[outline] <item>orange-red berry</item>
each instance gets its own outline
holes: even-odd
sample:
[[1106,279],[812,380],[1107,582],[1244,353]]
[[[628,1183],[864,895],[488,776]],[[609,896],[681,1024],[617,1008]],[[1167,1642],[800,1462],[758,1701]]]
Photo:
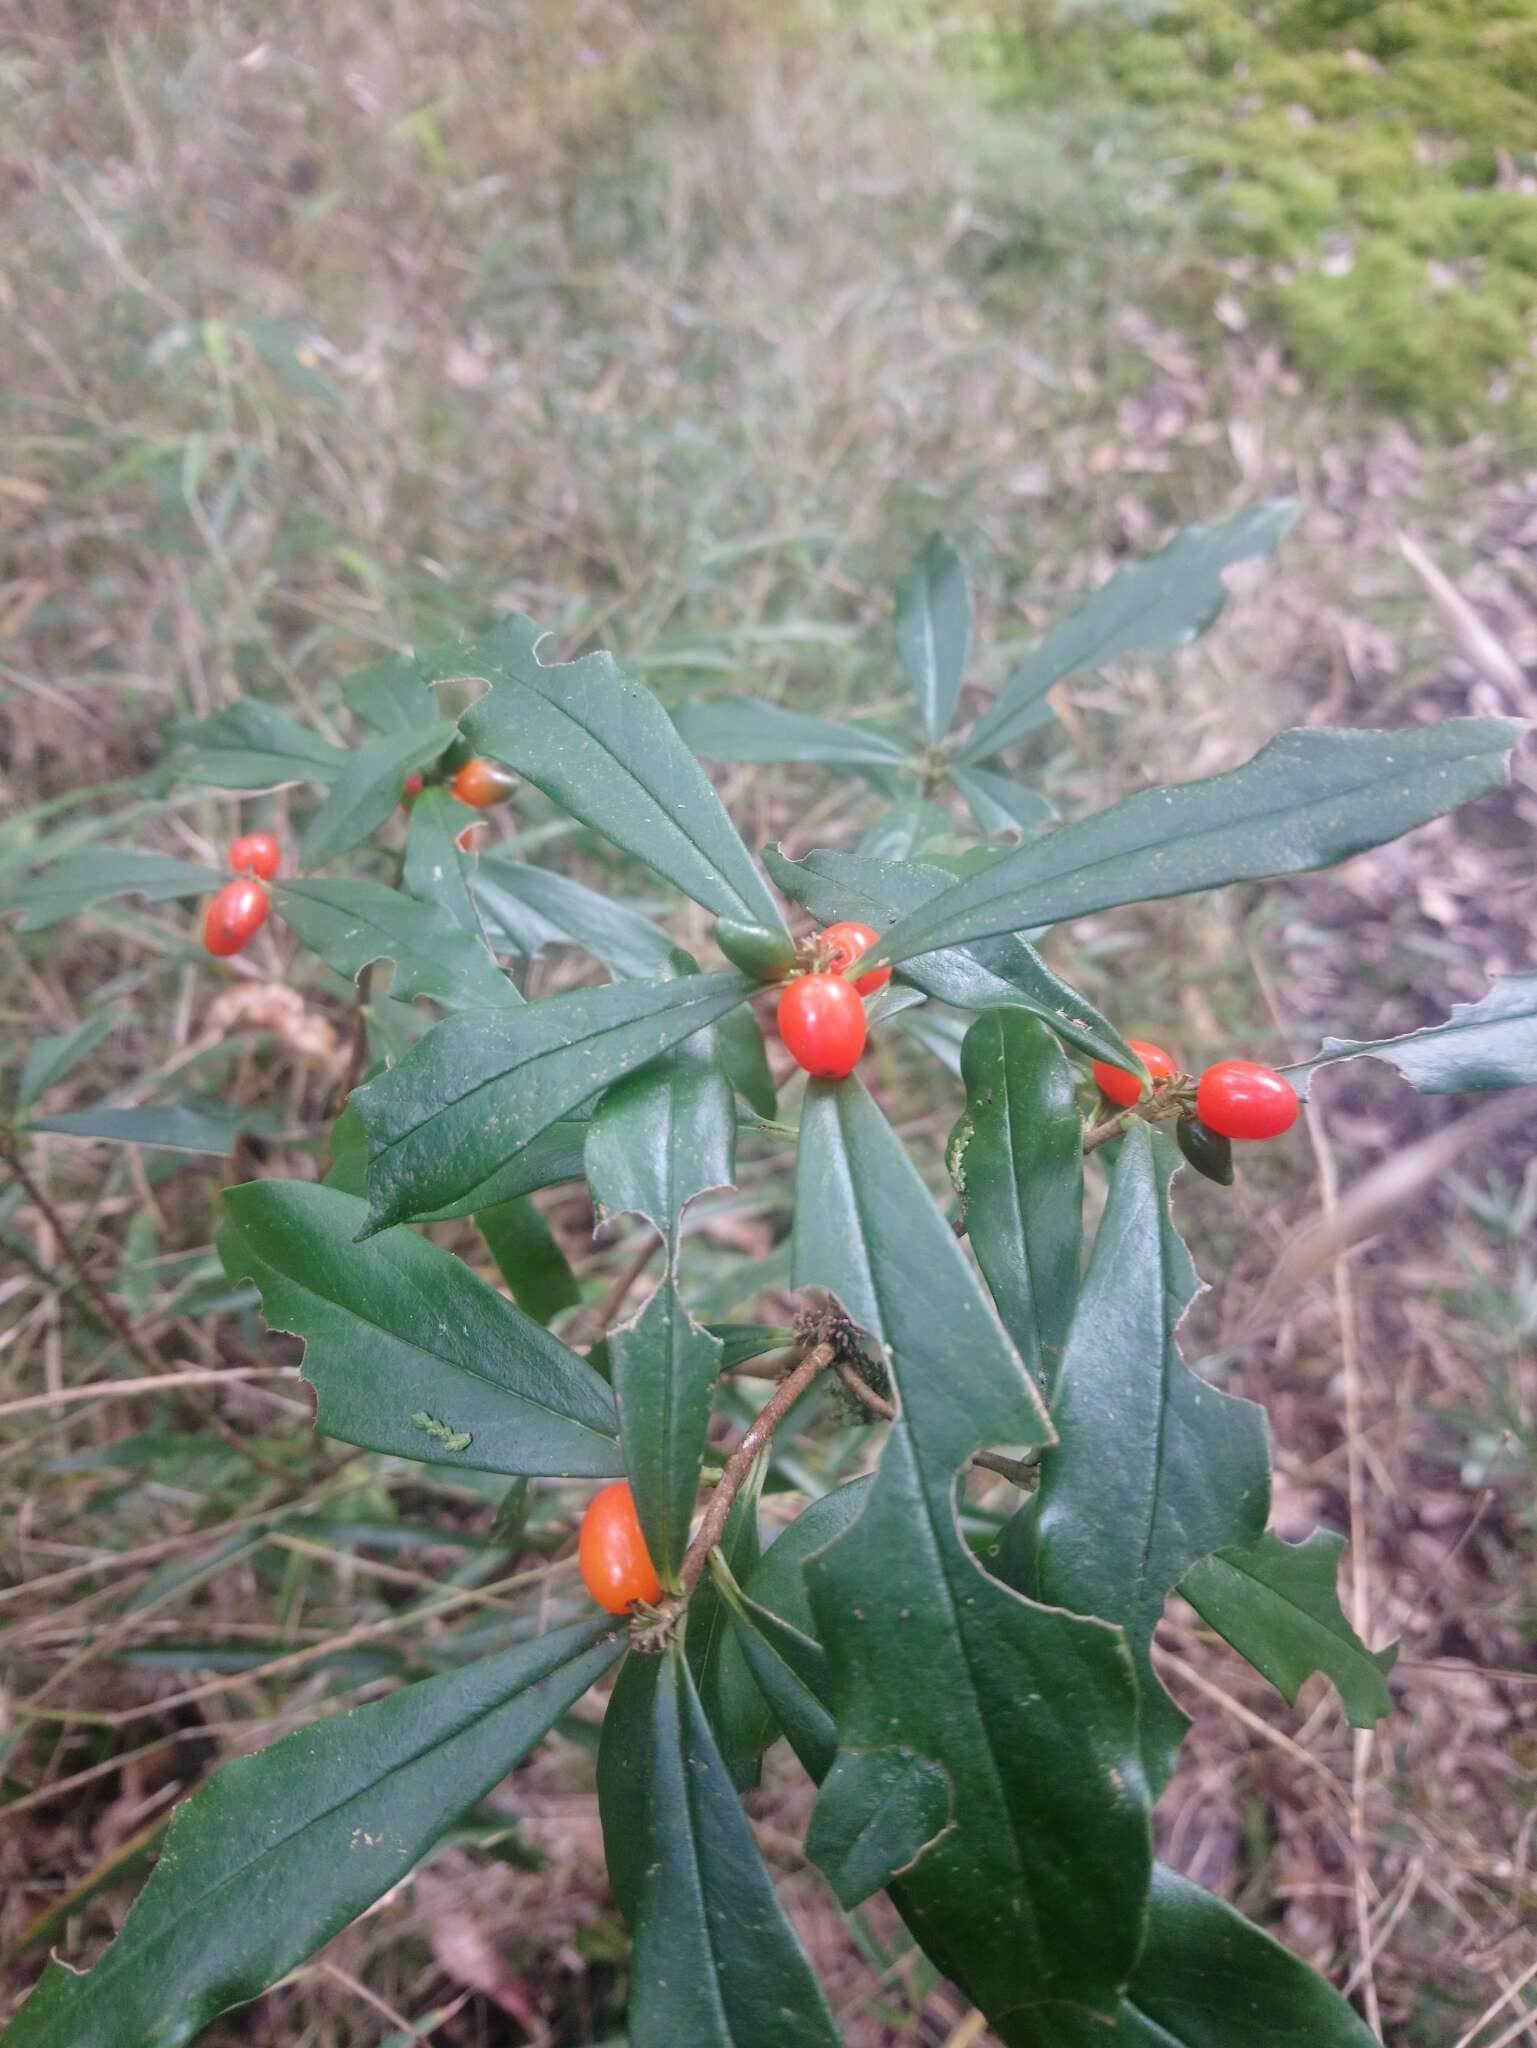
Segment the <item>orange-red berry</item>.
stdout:
[[[1103,1094],[1120,1107],[1133,1108],[1143,1097],[1143,1083],[1129,1071],[1097,1060],[1092,1066],[1093,1078]],[[1155,1081],[1172,1078],[1179,1072],[1176,1063],[1164,1049],[1150,1042],[1128,1039],[1126,1044],[1141,1060],[1149,1075]]]
[[281,849],[278,839],[269,832],[254,832],[236,838],[227,849],[230,868],[238,875],[252,874],[269,881],[276,876],[281,862]]
[[[821,933],[820,944],[830,971],[841,974],[878,942],[879,935],[874,929],[859,921],[842,921],[829,926]],[[891,967],[881,967],[858,977],[853,985],[861,996],[873,995],[891,981]]]
[[503,799],[513,788],[515,779],[509,772],[488,760],[476,758],[465,763],[454,775],[451,786],[454,796],[461,802],[473,808],[486,808]]
[[268,916],[268,894],[260,882],[250,878],[241,878],[226,884],[208,904],[204,920],[204,940],[207,951],[217,957],[228,957],[241,951]]
[[1295,1090],[1282,1074],[1255,1061],[1236,1059],[1215,1063],[1201,1075],[1197,1090],[1197,1114],[1210,1129],[1232,1140],[1259,1141],[1282,1135],[1296,1120],[1300,1108]]
[[600,1490],[590,1502],[580,1529],[578,1557],[582,1579],[593,1599],[610,1613],[623,1614],[638,1600],[652,1605],[660,1598],[661,1588],[642,1532],[630,1484],[620,1480]]
[[414,773],[406,778],[402,793],[402,802],[408,806],[420,795],[424,786],[423,776],[419,773]]
[[840,1078],[849,1074],[857,1063],[866,1043],[867,1023],[862,1001],[853,984],[832,973],[811,973],[792,980],[786,985],[778,1003],[777,1020],[780,1037],[801,1068],[817,1078]]

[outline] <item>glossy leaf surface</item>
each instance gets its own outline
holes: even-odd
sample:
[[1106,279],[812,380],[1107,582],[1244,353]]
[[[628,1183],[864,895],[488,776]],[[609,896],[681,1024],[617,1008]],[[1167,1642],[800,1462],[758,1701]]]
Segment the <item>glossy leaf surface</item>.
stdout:
[[609,1333],[608,1345],[614,1391],[618,1406],[624,1470],[630,1482],[646,1543],[664,1590],[675,1589],[699,1482],[714,1384],[722,1363],[722,1345],[693,1321],[670,1279],[657,1288],[636,1320]]
[[1326,1037],[1320,1054],[1312,1060],[1283,1070],[1299,1095],[1306,1100],[1314,1073],[1324,1066],[1364,1056],[1390,1063],[1418,1092],[1437,1094],[1490,1091],[1537,1083],[1537,971],[1497,978],[1487,993],[1475,1004],[1454,1004],[1448,1021],[1385,1040],[1359,1042]]
[[732,763],[819,763],[828,765],[902,767],[908,762],[905,748],[881,734],[857,725],[842,725],[748,696],[714,700],[689,700],[673,713],[674,724],[692,750],[709,758]]
[[326,799],[310,821],[303,838],[300,858],[307,865],[322,865],[357,845],[399,808],[405,778],[433,761],[456,735],[452,721],[440,720],[424,727],[384,733],[352,754],[336,777]]
[[372,962],[386,958],[395,964],[390,993],[400,1000],[424,995],[450,1009],[521,1008],[523,998],[480,939],[459,927],[448,910],[377,883],[318,879],[275,884],[270,892],[274,910],[307,945],[339,973],[353,980]]
[[896,604],[896,636],[901,663],[917,698],[925,731],[931,742],[941,740],[952,722],[969,652],[972,621],[971,599],[965,568],[948,537],[937,533],[929,539],[913,569],[898,584]]
[[737,1113],[732,1087],[718,1061],[712,1033],[707,1029],[644,1069],[615,1083],[598,1102],[587,1131],[586,1172],[595,1202],[606,1219],[633,1212],[650,1222],[667,1243],[670,1264],[675,1262],[684,1208],[702,1192],[731,1185],[735,1171]]
[[475,855],[459,845],[459,836],[482,815],[458,801],[446,787],[435,787],[422,790],[412,803],[402,877],[403,888],[409,895],[451,917],[462,929],[480,941],[485,935],[471,887],[478,863]]

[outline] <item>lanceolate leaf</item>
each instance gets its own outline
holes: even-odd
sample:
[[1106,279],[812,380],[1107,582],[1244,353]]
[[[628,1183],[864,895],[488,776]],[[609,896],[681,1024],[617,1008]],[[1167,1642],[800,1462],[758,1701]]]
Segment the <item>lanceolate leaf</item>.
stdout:
[[1023,1012],[1000,1011],[979,1020],[967,1034],[961,1059],[968,1106],[950,1141],[948,1164],[962,1202],[971,1243],[1005,1327],[1029,1371],[1047,1396],[1054,1385],[1077,1298],[1082,1239],[1082,1128],[1072,1072],[1047,1026]]
[[956,766],[951,769],[951,779],[960,791],[981,830],[988,835],[1009,834],[1016,838],[1024,837],[1056,816],[1055,809],[1047,799],[1000,775],[974,768],[967,769]]
[[[796,1196],[794,1284],[827,1287],[886,1354],[901,1406],[859,1519],[805,1565],[817,1634],[833,1666],[840,1753],[906,1752],[942,1770],[951,1787],[953,1823],[919,1854],[894,1894],[926,1951],[989,2013],[1025,2003],[1110,2014],[1137,1954],[1150,1859],[1147,1803],[1136,1746],[1137,1704],[1131,1665],[1118,1630],[1023,1600],[986,1576],[958,1534],[956,1475],[978,1447],[1052,1440],[1039,1397],[1000,1329],[961,1250],[885,1120],[856,1080],[810,1084],[802,1117]],[[818,1828],[846,1844],[876,1819],[877,1782],[831,1778]]]
[[710,758],[733,763],[821,763],[829,765],[903,767],[908,761],[906,750],[885,736],[857,725],[841,725],[753,698],[737,697],[720,700],[690,700],[673,713],[674,723],[691,750]]
[[475,1275],[463,1262],[407,1230],[357,1244],[364,1204],[336,1189],[298,1182],[260,1181],[227,1190],[218,1247],[229,1277],[255,1281],[269,1325],[306,1338],[305,1375],[318,1389],[317,1427],[345,1442],[415,1460],[516,1475],[609,1476],[623,1471],[611,1392],[581,1359]]
[[782,1910],[699,1703],[686,1660],[676,1647],[660,1658],[630,1657],[608,1703],[599,1762],[599,1795],[611,1881],[634,1936],[634,1969],[627,2029],[632,2048],[835,2048],[839,2034],[808,1963]]
[[1171,1145],[1135,1120],[1120,1143],[1110,1192],[1056,1384],[1052,1414],[1060,1439],[1041,1459],[1039,1580],[1042,1598],[1123,1624],[1137,1663],[1142,1702],[1142,1750],[1148,1777],[1156,1793],[1167,1783],[1186,1723],[1153,1673],[1148,1649],[1167,1597],[1196,1560],[1225,1545],[1252,1541],[1264,1529],[1270,1479],[1264,1411],[1222,1393],[1190,1371],[1179,1354],[1174,1331],[1199,1284],[1168,1211],[1168,1190],[1178,1159]]
[[993,935],[1055,923],[1116,906],[1327,866],[1401,834],[1504,783],[1507,755],[1523,729],[1517,720],[1469,718],[1398,732],[1303,729],[1281,734],[1244,766],[1215,777],[1142,793],[1022,847],[903,918],[884,934],[878,957],[895,962]]
[[991,709],[978,720],[961,753],[963,763],[984,760],[1038,724],[1039,702],[1054,682],[1074,670],[1102,665],[1128,652],[1179,647],[1207,629],[1220,612],[1228,594],[1219,572],[1241,561],[1273,552],[1299,509],[1293,500],[1279,500],[1255,504],[1221,525],[1189,527],[1159,554],[1120,569],[1081,609],[1050,634],[1008,681]]
[[385,733],[352,754],[336,778],[327,798],[306,827],[301,856],[306,865],[321,865],[357,845],[398,808],[407,776],[434,760],[456,735],[452,721],[441,720],[423,727]]
[[439,716],[438,704],[416,660],[408,654],[395,652],[347,678],[341,686],[344,699],[353,713],[376,731],[383,733],[410,731],[432,725]]
[[101,1104],[83,1110],[29,1119],[28,1129],[82,1138],[222,1156],[229,1154],[239,1131],[260,1125],[268,1114],[258,1109],[221,1111],[177,1105],[124,1108]]
[[675,1264],[684,1208],[700,1193],[732,1184],[735,1171],[737,1113],[732,1087],[717,1059],[713,1031],[704,1031],[640,1072],[616,1082],[599,1101],[589,1125],[585,1168],[595,1202],[606,1218],[634,1212],[649,1221],[667,1242],[669,1264]]
[[1313,1076],[1322,1066],[1364,1056],[1389,1062],[1417,1091],[1434,1094],[1491,1091],[1537,1082],[1537,971],[1496,979],[1488,992],[1475,1004],[1454,1004],[1448,1021],[1386,1040],[1357,1042],[1326,1037],[1318,1057],[1285,1070],[1299,1094],[1306,1099]]
[[437,787],[423,790],[412,803],[402,879],[405,890],[419,901],[446,913],[477,941],[483,938],[482,922],[470,887],[477,866],[476,857],[459,846],[459,835],[478,821],[480,814],[458,801],[447,788]]
[[[1050,970],[1032,947],[1015,934],[930,953],[904,964],[901,977],[937,999],[971,1011],[1014,1007],[1040,1016],[1060,1037],[1094,1058],[1125,1065],[1133,1058],[1120,1034],[1082,995]],[[769,848],[765,862],[780,887],[824,923],[855,915],[879,931],[953,890],[955,878],[933,862],[889,862],[822,849],[795,863]]]
[[408,1219],[459,1215],[508,1197],[504,1171],[552,1125],[587,1103],[607,1085],[708,1026],[745,1000],[752,986],[739,974],[725,973],[575,990],[507,1013],[469,1012],[443,1020],[390,1070],[353,1095],[369,1133],[370,1230]]
[[752,1788],[760,1778],[760,1754],[777,1732],[775,1720],[755,1680],[721,1594],[719,1573],[748,1575],[761,1555],[757,1511],[769,1459],[767,1451],[761,1454],[733,1504],[719,1545],[710,1554],[710,1575],[698,1582],[689,1601],[685,1649],[700,1701],[732,1781],[740,1791]]
[[758,1116],[772,1120],[777,1114],[777,1093],[767,1057],[763,1031],[752,1008],[745,1006],[727,1014],[714,1029],[721,1066],[734,1089]]
[[476,1212],[474,1219],[518,1307],[546,1326],[554,1315],[580,1301],[580,1290],[570,1266],[538,1207],[525,1195]]
[[500,857],[482,858],[472,875],[471,888],[491,942],[532,958],[549,944],[573,944],[586,949],[621,977],[644,978],[670,971],[676,943],[656,925],[610,897],[554,871]]
[[829,1706],[833,1695],[831,1668],[819,1643],[746,1596],[720,1561],[719,1552],[710,1553],[720,1612],[729,1616],[738,1648],[772,1716],[769,1735],[777,1722],[809,1774],[819,1783],[831,1767],[837,1751],[836,1729]]
[[19,931],[43,930],[117,896],[132,895],[156,902],[214,893],[228,877],[213,869],[159,855],[134,850],[94,848],[68,855],[15,887],[5,907],[22,909]]
[[402,1879],[460,1815],[486,1795],[620,1654],[624,1640],[601,1620],[566,1628],[291,1734],[259,1754],[227,1764],[177,1812],[154,1873],[110,1950],[83,1976],[54,1961],[6,2033],[8,2048],[180,2048],[220,2012],[259,1995]]
[[898,649],[904,670],[917,696],[926,734],[932,742],[942,739],[952,720],[968,657],[972,620],[971,600],[965,569],[951,542],[942,533],[931,536],[912,571],[898,584],[896,622]]
[[1397,1646],[1369,1652],[1344,1616],[1337,1596],[1337,1574],[1344,1538],[1321,1529],[1294,1547],[1268,1530],[1247,1546],[1224,1549],[1198,1562],[1180,1584],[1180,1593],[1231,1646],[1294,1703],[1302,1683],[1315,1671],[1322,1671],[1335,1683],[1353,1726],[1370,1728],[1392,1708],[1386,1677],[1396,1660]]
[[521,995],[482,942],[457,924],[448,910],[376,883],[317,879],[273,884],[271,893],[274,910],[310,948],[339,973],[354,979],[372,962],[387,958],[395,963],[391,992],[397,998],[424,996],[453,1009],[521,1008]]
[[28,1048],[17,1089],[17,1108],[25,1109],[61,1081],[107,1037],[121,1020],[110,1004],[97,1011],[67,1033],[35,1039]]
[[698,1487],[710,1417],[711,1395],[722,1361],[722,1345],[690,1317],[669,1274],[634,1321],[610,1333],[609,1352],[623,1447],[623,1467],[630,1481],[648,1549],[664,1588],[675,1589]]
[[435,673],[485,676],[491,688],[465,715],[460,726],[472,746],[524,774],[566,811],[600,832],[718,915],[780,930],[784,921],[703,771],[654,697],[603,652],[566,665],[543,666],[534,652],[542,631],[530,619],[514,614],[472,647],[440,657]]
[[252,697],[242,697],[233,705],[206,720],[177,728],[170,772],[175,780],[206,782],[216,787],[249,790],[267,789],[297,781],[332,783],[349,763],[349,752],[324,740],[274,706]]

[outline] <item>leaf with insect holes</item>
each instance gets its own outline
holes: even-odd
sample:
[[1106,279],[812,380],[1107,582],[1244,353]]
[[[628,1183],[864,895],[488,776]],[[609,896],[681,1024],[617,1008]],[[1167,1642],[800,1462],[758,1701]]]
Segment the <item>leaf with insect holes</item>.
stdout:
[[1369,1652],[1345,1617],[1338,1601],[1337,1576],[1344,1538],[1318,1529],[1301,1545],[1291,1545],[1269,1530],[1247,1545],[1222,1549],[1198,1562],[1180,1583],[1180,1593],[1233,1648],[1294,1703],[1303,1682],[1317,1670],[1335,1683],[1353,1726],[1371,1727],[1392,1709],[1387,1677],[1396,1660],[1397,1645]]
[[1014,850],[896,921],[883,935],[878,957],[894,963],[997,935],[1057,923],[1114,907],[1333,865],[1504,785],[1510,751],[1525,729],[1519,720],[1464,718],[1393,733],[1313,728],[1284,732],[1243,765],[1218,776],[1143,792]]
[[1282,1070],[1304,1100],[1316,1072],[1324,1066],[1365,1056],[1391,1064],[1418,1092],[1436,1094],[1491,1091],[1537,1083],[1537,971],[1496,978],[1487,993],[1474,1004],[1454,1004],[1448,1021],[1384,1040],[1359,1042],[1326,1037],[1321,1052],[1314,1059]]
[[383,958],[394,962],[391,994],[400,1000],[424,995],[450,1009],[521,1008],[523,998],[480,939],[459,927],[449,910],[376,883],[320,879],[275,883],[270,891],[274,910],[310,949],[339,973],[353,980],[370,964]]
[[972,625],[971,597],[965,568],[952,543],[940,532],[930,537],[912,570],[902,578],[897,588],[896,633],[900,661],[917,698],[927,738],[938,743],[951,725],[968,658]]
[[750,995],[752,985],[735,972],[578,989],[509,1011],[466,1011],[442,1021],[386,1072],[353,1094],[369,1136],[370,1231],[401,1221],[461,1215],[507,1197],[518,1158],[552,1126],[588,1104],[609,1084],[716,1022]]
[[[832,1665],[839,1754],[904,1752],[945,1774],[950,1819],[924,1847],[898,1836],[909,1867],[887,1871],[903,1914],[931,1958],[989,2013],[1028,2002],[1111,2013],[1138,1951],[1152,1845],[1137,1742],[1138,1705],[1131,1663],[1119,1629],[1021,1599],[984,1574],[956,1525],[956,1477],[979,1447],[1046,1445],[1053,1436],[1039,1397],[998,1323],[956,1239],[881,1113],[856,1079],[809,1085],[801,1122],[794,1231],[794,1285],[827,1288],[886,1356],[900,1405],[860,1514],[804,1566],[818,1638]],[[889,1778],[829,1777],[817,1831],[845,1848],[868,1837],[881,1819]],[[927,1791],[916,1810],[933,1820],[939,1805]]]
[[301,1729],[257,1753],[226,1764],[174,1813],[160,1860],[114,1942],[83,1975],[54,1960],[5,2033],[11,2048],[184,2048],[217,2014],[259,1996],[401,1881],[458,1818],[489,1792],[621,1654],[625,1641],[606,1619],[574,1624]]
[[172,728],[173,752],[167,771],[171,780],[199,782],[226,789],[265,790],[297,782],[333,783],[352,759],[349,751],[319,737],[275,706],[244,695],[231,706],[202,721]]
[[14,887],[6,907],[23,911],[17,929],[23,933],[46,929],[116,897],[132,895],[154,903],[213,893],[229,878],[217,870],[134,849],[93,848],[68,855]]
[[632,1213],[647,1219],[667,1243],[669,1264],[675,1264],[684,1210],[699,1194],[733,1184],[738,1119],[732,1087],[720,1064],[712,1030],[704,1030],[651,1065],[614,1083],[597,1103],[588,1128],[585,1171],[595,1202],[605,1219]]
[[605,1715],[598,1767],[599,1802],[611,1885],[635,1938],[627,2039],[636,2048],[837,2048],[838,2032],[809,1964],[784,1913],[703,1713],[685,1657],[676,1645],[659,1657],[631,1656],[620,1672]]
[[479,1278],[460,1259],[406,1230],[356,1243],[365,1206],[339,1189],[269,1179],[229,1189],[217,1245],[228,1276],[256,1283],[268,1324],[306,1339],[305,1375],[318,1391],[317,1428],[339,1440],[391,1455],[514,1475],[608,1477],[623,1471],[615,1406],[608,1388],[585,1362]]
[[464,714],[460,727],[472,747],[522,774],[572,816],[592,827],[719,916],[782,931],[781,914],[707,777],[654,696],[603,652],[571,663],[545,666],[534,652],[543,632],[531,619],[514,614],[473,645],[432,657],[434,675],[485,676],[490,690]]
[[322,865],[360,843],[399,808],[405,779],[414,771],[427,767],[456,736],[452,721],[441,720],[423,727],[385,732],[352,754],[334,783],[325,801],[310,820],[302,841],[301,858],[306,866]]
[[842,725],[747,696],[715,700],[690,699],[672,713],[675,726],[693,752],[722,762],[758,764],[798,763],[853,767],[903,768],[909,764],[906,749],[874,730],[854,725]]
[[1039,1582],[1041,1598],[1122,1624],[1136,1661],[1142,1702],[1142,1753],[1155,1795],[1167,1783],[1187,1723],[1152,1671],[1149,1646],[1169,1594],[1197,1560],[1226,1545],[1252,1542],[1263,1530],[1269,1506],[1268,1436],[1263,1409],[1223,1393],[1191,1371],[1179,1353],[1174,1330],[1200,1286],[1169,1212],[1169,1187],[1179,1159],[1171,1143],[1135,1120],[1118,1146],[1110,1190],[1053,1392],[1052,1411],[1060,1441],[1042,1453],[1039,1494]]
[[963,763],[983,761],[1038,725],[1044,694],[1058,679],[1076,670],[1103,665],[1126,653],[1177,648],[1205,631],[1220,613],[1228,594],[1220,572],[1240,562],[1272,553],[1293,523],[1299,507],[1293,499],[1255,503],[1220,525],[1189,527],[1159,554],[1124,566],[1070,618],[1053,630],[1008,681],[991,707],[977,722],[957,758]]

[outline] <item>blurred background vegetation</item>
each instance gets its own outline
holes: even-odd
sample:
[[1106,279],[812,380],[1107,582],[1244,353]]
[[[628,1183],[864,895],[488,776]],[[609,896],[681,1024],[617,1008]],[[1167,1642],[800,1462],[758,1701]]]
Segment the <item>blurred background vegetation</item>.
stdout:
[[[978,580],[982,687],[1073,599],[1183,523],[1286,491],[1305,509],[1276,566],[1243,571],[1220,629],[1182,657],[1071,678],[1017,765],[1070,816],[1141,784],[1230,766],[1282,725],[1537,709],[1537,19],[1528,0],[1024,0],[965,8],[899,0],[395,0],[383,6],[12,0],[0,60],[0,899],[43,831],[207,857],[241,824],[285,826],[290,802],[165,789],[154,773],[168,725],[254,692],[344,736],[339,679],[378,651],[527,609],[567,651],[615,645],[668,701],[740,688],[829,713],[896,701],[888,583],[935,525],[955,536]],[[1170,1681],[1198,1726],[1163,1816],[1164,1850],[1358,1992],[1374,1981],[1390,2042],[1446,2048],[1502,1999],[1475,2048],[1527,2037],[1537,1815],[1533,1468],[1536,1184],[1529,1127],[1394,1192],[1359,1259],[1312,1278],[1262,1344],[1230,1342],[1291,1236],[1345,1187],[1459,1114],[1355,1067],[1322,1083],[1311,1139],[1182,1204],[1211,1291],[1193,1335],[1275,1418],[1279,1522],[1347,1524],[1347,1464],[1368,1474],[1363,1586],[1374,1644],[1403,1635],[1395,1718],[1366,1756],[1321,1688],[1289,1711],[1178,1615],[1165,1630]],[[83,1961],[121,1920],[172,1802],[221,1757],[476,1645],[431,1618],[432,1589],[567,1562],[578,1494],[542,1484],[516,1514],[416,1470],[316,1453],[302,1403],[274,1388],[7,1411],[43,1391],[165,1364],[290,1360],[222,1281],[207,1240],[226,1161],[41,1138],[28,1151],[50,1208],[1,1189],[0,1603],[10,1707],[0,1706],[0,1943],[19,1993],[51,1944]],[[1531,761],[1512,794],[1323,878],[1090,921],[1053,958],[1122,1024],[1200,1062],[1235,1047],[1273,1058],[1424,1022],[1533,958]],[[591,1791],[591,1724],[579,1721],[417,1879],[281,1989],[205,2036],[224,2044],[597,2043],[622,2038],[625,1945],[603,1881]],[[0,1045],[12,1078],[29,1044],[110,1011],[112,1031],[46,1101],[202,1099],[248,1106],[270,1129],[237,1171],[317,1171],[329,1032],[345,1031],[345,992],[264,932],[245,980],[210,972],[186,908],[115,904],[49,933],[0,924]],[[980,2042],[980,2027],[877,1909],[844,1920],[798,1857],[804,1788],[775,1762],[750,1803],[852,2044]],[[768,1155],[694,1219],[693,1273],[718,1314],[771,1274],[787,1189]],[[814,773],[722,779],[749,843],[846,841],[862,800]],[[880,1050],[877,1083],[914,1151],[936,1171],[955,1091],[900,1040]],[[578,1204],[548,1208],[594,1315],[631,1249],[598,1244]],[[95,1322],[60,1230],[134,1324],[136,1359]],[[493,828],[534,849],[558,829],[535,801]],[[602,879],[602,850],[571,834],[553,852]],[[859,1451],[845,1430],[807,1477]]]

